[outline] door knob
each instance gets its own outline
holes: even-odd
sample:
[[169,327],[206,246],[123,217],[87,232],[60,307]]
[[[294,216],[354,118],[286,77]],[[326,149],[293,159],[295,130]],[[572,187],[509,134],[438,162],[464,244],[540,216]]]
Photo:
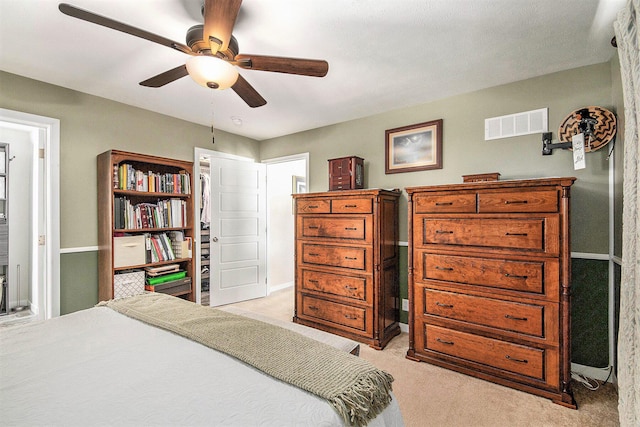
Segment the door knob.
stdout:
[[217,242],[218,240],[218,238],[217,237],[213,237],[212,240],[213,242]]

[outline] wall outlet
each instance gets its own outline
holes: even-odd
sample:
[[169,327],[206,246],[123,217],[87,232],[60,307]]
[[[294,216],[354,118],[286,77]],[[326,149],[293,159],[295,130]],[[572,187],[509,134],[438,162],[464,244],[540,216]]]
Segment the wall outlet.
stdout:
[[402,299],[402,310],[408,312],[409,310],[409,304],[408,299]]

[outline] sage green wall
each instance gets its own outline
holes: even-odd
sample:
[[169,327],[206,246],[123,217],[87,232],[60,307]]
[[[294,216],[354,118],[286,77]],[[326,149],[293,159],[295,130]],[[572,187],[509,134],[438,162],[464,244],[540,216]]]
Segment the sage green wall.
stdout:
[[[625,123],[623,94],[619,58],[616,50],[616,54],[611,61],[612,89],[612,102],[617,110],[617,134],[615,142],[615,148],[612,156],[615,166],[613,179],[614,183],[614,243],[613,254],[621,259],[622,255],[622,214],[623,208],[622,204],[623,200],[623,176],[624,169],[623,164],[624,142]],[[607,149],[611,150],[608,146]]]
[[[556,138],[559,124],[567,114],[580,107],[594,105],[612,108],[611,64],[603,63],[491,88],[408,108],[264,141],[260,145],[260,157],[265,159],[305,152],[310,152],[309,190],[313,192],[328,190],[328,159],[355,154],[365,159],[365,185],[369,187],[392,188],[462,182],[461,175],[499,171],[502,179],[558,176],[576,176],[578,179],[572,190],[572,229],[573,251],[608,254],[608,172],[607,153],[604,149],[587,155],[587,169],[579,171],[573,171],[572,153],[567,150],[555,150],[551,156],[541,156],[542,143],[540,134],[489,141],[484,141],[484,120],[491,117],[549,107],[549,128]],[[384,175],[384,130],[443,118],[443,169],[437,170]],[[407,224],[406,193],[401,201],[400,224],[400,240],[407,241]]]
[[0,107],[23,112],[60,119],[60,162],[61,248],[95,246],[98,242],[97,232],[96,165],[96,156],[110,148],[192,161],[194,157],[194,147],[202,147],[257,159],[260,155],[257,141],[220,131],[216,133],[216,144],[212,145],[209,127],[199,125],[105,99],[0,71]]
[[[209,127],[199,125],[105,99],[0,71],[0,108],[60,119],[60,240],[62,249],[98,246],[97,219],[98,202],[96,196],[96,156],[110,148],[193,161],[195,146],[256,159],[260,158],[258,142],[250,139],[216,130],[216,143],[212,145]],[[85,268],[95,254],[86,255],[70,254],[61,254],[61,314],[93,306],[97,301],[97,270]]]

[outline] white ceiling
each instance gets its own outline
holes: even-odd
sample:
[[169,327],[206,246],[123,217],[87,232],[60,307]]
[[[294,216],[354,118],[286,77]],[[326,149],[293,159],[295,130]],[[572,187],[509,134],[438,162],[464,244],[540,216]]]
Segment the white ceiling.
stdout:
[[[208,126],[259,140],[263,140],[427,102],[488,87],[609,60],[614,53],[609,41],[613,38],[612,22],[626,0],[244,0],[234,30],[242,54],[246,53],[328,60],[328,76],[319,78],[246,70],[240,72],[268,102],[262,107],[251,109],[231,90],[211,92],[186,77],[157,89],[142,87],[137,83],[185,62],[187,55],[154,43],[64,15],[57,10],[58,0],[0,0],[0,69],[10,72]],[[74,5],[185,44],[186,29],[202,21],[199,0],[66,0]],[[242,126],[232,124],[231,117],[241,118]]]

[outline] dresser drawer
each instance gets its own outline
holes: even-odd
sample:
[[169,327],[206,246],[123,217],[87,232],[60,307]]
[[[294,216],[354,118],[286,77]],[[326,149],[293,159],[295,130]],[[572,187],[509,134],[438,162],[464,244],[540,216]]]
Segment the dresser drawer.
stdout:
[[545,323],[545,309],[544,305],[527,304],[448,292],[439,291],[425,288],[417,288],[425,294],[418,301],[422,300],[421,308],[424,314],[432,315],[491,327],[538,337],[545,337],[544,327]]
[[337,176],[339,177],[334,177],[330,178],[330,190],[347,190],[352,189],[351,186],[351,177],[349,176]]
[[427,194],[416,194],[413,199],[414,208],[414,212],[418,214],[423,213],[476,213],[476,192],[470,193],[459,193],[435,194],[431,193]]
[[357,247],[337,246],[301,243],[301,259],[304,264],[321,265],[346,268],[351,269],[365,271],[367,268],[366,255],[367,257],[367,248]]
[[[416,231],[422,231],[421,240],[424,245],[448,245],[484,247],[492,247],[506,249],[515,249],[539,252],[558,253],[558,240],[550,238],[557,234],[557,220],[553,221],[548,218],[513,219],[491,218],[448,219],[436,218],[423,218],[421,226]],[[556,233],[554,234],[551,228],[555,228]]]
[[332,201],[331,212],[334,213],[372,213],[373,209],[373,200],[370,198],[354,198],[348,199],[336,199]]
[[547,190],[531,191],[479,192],[478,195],[478,213],[507,213],[511,212],[516,213],[543,212],[558,212],[559,208],[559,194],[557,190],[553,189],[545,189]]
[[301,271],[302,281],[302,290],[309,291],[319,292],[342,297],[350,298],[362,301],[366,300],[367,279],[363,277],[348,276],[305,269]]
[[301,294],[302,304],[300,305],[302,312],[298,314],[299,316],[341,327],[343,329],[354,329],[361,332],[368,330],[367,325],[367,309],[317,298],[307,295]]
[[300,237],[307,238],[320,238],[343,239],[366,241],[370,241],[372,236],[372,227],[366,227],[367,222],[367,218],[362,217],[346,218],[336,218],[330,215],[323,217],[302,216],[299,220],[300,229],[298,231]]
[[296,209],[298,214],[328,213],[332,212],[331,211],[331,204],[330,200],[310,199],[312,200],[296,200]]
[[557,259],[550,259],[539,261],[532,261],[510,260],[476,257],[435,254],[424,251],[416,251],[415,260],[415,277],[417,281],[436,280],[509,290],[538,295],[546,295],[551,301],[558,301],[559,297],[558,281],[559,277],[559,263]]
[[544,380],[544,372],[545,350],[517,344],[426,324],[424,328],[426,349],[482,364],[540,380]]

